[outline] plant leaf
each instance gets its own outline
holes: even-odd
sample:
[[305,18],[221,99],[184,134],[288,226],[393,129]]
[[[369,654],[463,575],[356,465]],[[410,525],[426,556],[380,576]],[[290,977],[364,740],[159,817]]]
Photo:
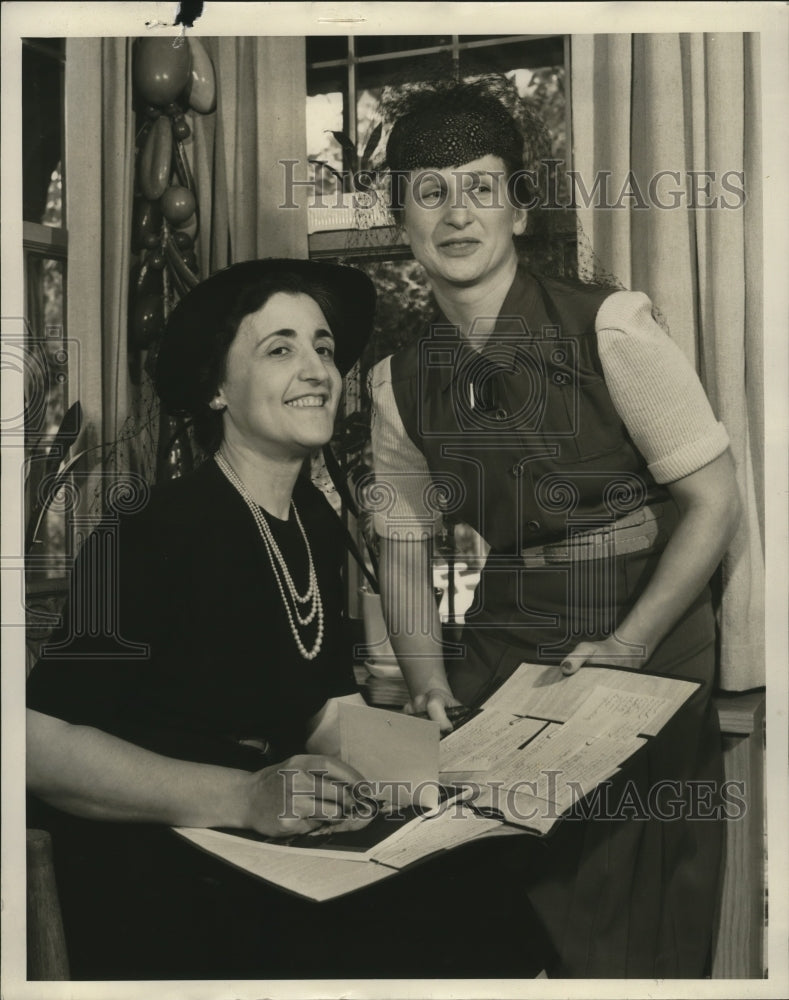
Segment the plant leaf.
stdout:
[[358,166],[358,156],[356,148],[354,144],[348,136],[341,132],[328,130],[340,145],[348,161],[350,170],[355,172]]
[[308,162],[326,169],[341,182],[343,181],[343,175],[333,167],[326,161],[313,159],[309,159]]
[[64,477],[55,478],[57,472],[80,432],[82,423],[82,413],[80,401],[76,401],[66,412],[55,436],[44,464],[41,482],[52,481],[53,485],[42,498],[37,498],[32,504],[25,531],[25,552],[29,552],[33,544],[43,516],[49,506],[56,491]]
[[364,170],[369,163],[378,146],[382,133],[383,123],[380,121],[371,134],[365,146],[361,161],[361,169]]
[[80,401],[75,401],[65,414],[57,431],[48,455],[44,473],[44,478],[55,473],[79,434],[82,422],[82,413]]

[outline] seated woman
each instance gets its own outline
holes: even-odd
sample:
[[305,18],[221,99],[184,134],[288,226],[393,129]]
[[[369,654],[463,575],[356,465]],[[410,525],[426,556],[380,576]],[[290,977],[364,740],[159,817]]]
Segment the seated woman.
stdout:
[[[375,297],[370,281],[355,269],[305,261],[267,260],[236,264],[204,281],[179,304],[170,318],[157,363],[157,389],[168,412],[191,414],[198,439],[210,457],[193,475],[167,483],[108,517],[79,552],[64,620],[28,680],[28,823],[51,829],[73,979],[268,978],[437,975],[501,975],[508,962],[521,975],[535,974],[528,948],[514,948],[523,930],[497,901],[492,922],[468,886],[475,850],[396,878],[379,888],[319,905],[289,896],[198,852],[168,831],[169,825],[249,828],[273,836],[314,829],[328,816],[351,825],[349,793],[331,782],[351,782],[362,777],[337,758],[336,699],[359,699],[342,633],[341,574],[343,543],[340,521],[320,493],[300,473],[306,458],[330,439],[341,390],[341,375],[351,367],[371,329]],[[483,947],[486,938],[508,947],[502,924],[519,929],[501,964]],[[478,950],[454,954],[451,943],[479,925]],[[281,768],[295,770],[292,801],[285,803]],[[488,900],[509,889],[506,876],[499,891],[483,877],[477,884]]]

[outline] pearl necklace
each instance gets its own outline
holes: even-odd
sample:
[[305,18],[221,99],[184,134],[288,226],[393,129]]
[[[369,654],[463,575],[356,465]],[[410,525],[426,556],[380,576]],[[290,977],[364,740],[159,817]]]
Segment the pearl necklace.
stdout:
[[[240,478],[221,453],[217,452],[214,457],[217,465],[244,500],[251,512],[265,546],[297,648],[304,659],[311,660],[317,656],[321,648],[324,629],[323,607],[309,542],[294,502],[291,499],[291,507],[305,543],[308,559],[308,587],[303,595],[299,594],[280,549],[259,506],[251,496]],[[299,633],[299,626],[303,628],[311,624],[317,615],[317,634],[311,650],[306,648]]]

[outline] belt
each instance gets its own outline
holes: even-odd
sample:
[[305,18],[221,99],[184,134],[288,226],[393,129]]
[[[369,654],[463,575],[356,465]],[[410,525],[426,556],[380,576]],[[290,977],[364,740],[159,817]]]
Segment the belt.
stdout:
[[590,530],[576,534],[562,541],[522,550],[521,559],[527,567],[541,566],[614,557],[664,546],[677,522],[677,509],[673,503],[659,503],[644,507],[618,520]]

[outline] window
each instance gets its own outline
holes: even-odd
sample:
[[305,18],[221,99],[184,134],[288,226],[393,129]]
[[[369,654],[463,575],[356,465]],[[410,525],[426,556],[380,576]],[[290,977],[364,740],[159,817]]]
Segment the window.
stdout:
[[[498,72],[511,80],[518,93],[544,120],[551,136],[551,158],[557,161],[555,180],[559,204],[566,203],[568,159],[571,151],[568,73],[568,38],[564,36],[497,35],[483,36],[406,36],[309,37],[306,41],[307,65],[307,156],[315,168],[315,187],[328,207],[341,202],[351,171],[382,166],[388,132],[383,128],[376,143],[375,130],[381,121],[380,104],[402,90],[432,79],[460,79]],[[351,262],[365,270],[376,284],[380,302],[376,330],[362,362],[365,368],[396,350],[421,329],[430,297],[422,271],[388,217],[363,221],[364,214],[329,210],[316,210],[311,217],[310,256]],[[456,525],[438,539],[434,581],[444,592],[441,605],[442,618],[450,624],[462,619],[463,610],[468,604],[487,548],[468,525]],[[573,275],[575,268],[576,228],[571,212],[551,211],[552,237],[548,241],[531,225],[519,247],[542,271]],[[354,421],[353,409],[365,409],[364,391],[352,383],[346,395],[346,422]],[[350,457],[350,466],[364,467],[363,451]]]
[[[22,53],[23,225],[25,301],[24,343],[16,345],[24,359],[25,389],[25,454],[26,464],[25,501],[26,541],[28,549],[28,593],[34,592],[65,576],[69,526],[64,490],[45,502],[46,484],[57,470],[52,444],[69,408],[69,369],[73,364],[66,329],[67,234],[65,217],[64,134],[64,93],[65,43],[63,39],[23,39]],[[62,457],[60,444],[55,448]]]

